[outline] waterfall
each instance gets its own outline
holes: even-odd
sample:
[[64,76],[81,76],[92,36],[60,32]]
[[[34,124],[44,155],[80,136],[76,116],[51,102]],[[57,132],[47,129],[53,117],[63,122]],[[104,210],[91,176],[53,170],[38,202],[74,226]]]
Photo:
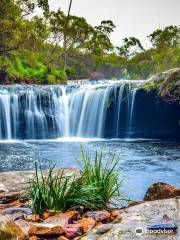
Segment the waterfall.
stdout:
[[134,91],[131,91],[130,98],[131,96],[130,112],[129,121],[128,127],[128,131],[129,135],[131,134],[132,130],[133,119],[134,111],[134,107],[136,92],[136,90],[132,90]]
[[[132,130],[133,122],[135,111],[134,107],[136,99],[136,92],[129,81],[112,81],[90,82],[87,81],[85,84],[69,84],[65,86],[25,86],[21,85],[11,86],[0,86],[0,139],[48,139],[66,137],[79,137],[96,138],[129,136]],[[124,125],[127,120],[126,127]]]

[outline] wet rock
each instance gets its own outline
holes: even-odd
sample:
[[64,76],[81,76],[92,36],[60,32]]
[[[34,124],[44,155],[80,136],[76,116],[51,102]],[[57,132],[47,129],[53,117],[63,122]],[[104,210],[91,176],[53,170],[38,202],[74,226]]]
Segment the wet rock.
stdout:
[[76,211],[68,211],[70,212],[63,213],[59,213],[54,216],[50,217],[43,222],[47,223],[58,224],[58,225],[63,227],[64,226],[67,224],[69,224],[73,223],[74,220],[77,220],[78,216],[79,218],[79,213]]
[[91,217],[92,218],[97,222],[103,222],[108,220],[109,218],[110,220],[111,214],[107,211],[90,211],[84,214],[86,215],[83,216],[87,217]]
[[4,204],[5,202],[5,204],[11,201],[16,200],[19,198],[20,194],[20,192],[1,192],[0,195],[0,204]]
[[156,182],[158,183],[155,183],[151,186],[150,187],[147,191],[144,198],[144,201],[151,201],[161,199],[166,199],[175,197],[180,196],[180,188],[177,188],[173,186],[166,183],[160,182]]
[[64,232],[63,228],[57,224],[53,224],[43,223],[41,224],[37,224],[33,226],[29,229],[29,235],[31,236],[33,235],[42,237],[45,236],[49,237],[50,236],[59,236],[63,234]]

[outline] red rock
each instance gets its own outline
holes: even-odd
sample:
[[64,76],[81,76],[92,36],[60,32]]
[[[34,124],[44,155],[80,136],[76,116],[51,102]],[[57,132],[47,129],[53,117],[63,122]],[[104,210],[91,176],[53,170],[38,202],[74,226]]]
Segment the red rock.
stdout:
[[5,204],[4,202],[4,204],[0,204],[0,211],[3,209],[14,207],[21,207],[23,205],[19,200],[15,200],[11,202]]
[[45,236],[49,237],[50,236],[59,236],[63,234],[64,232],[63,228],[60,226],[53,224],[55,225],[51,224],[47,224],[41,223],[43,224],[37,224],[33,226],[29,229],[29,235],[31,236],[33,235],[42,237]]
[[34,215],[29,215],[25,216],[25,220],[29,222],[41,222],[42,221],[39,215],[40,214],[32,214]]
[[68,239],[71,239],[77,237],[75,236],[80,236],[84,233],[83,228],[81,225],[82,224],[76,223],[78,224],[68,224],[64,227],[64,231]]
[[63,227],[64,226],[67,224],[70,224],[79,217],[79,213],[76,211],[68,211],[70,212],[56,214],[55,216],[50,217],[43,222],[48,223],[54,223],[58,224],[58,225]]
[[68,224],[64,227],[64,231],[67,237],[70,238],[74,238],[74,237],[82,235],[84,233],[86,233],[90,231],[96,224],[95,220],[89,217],[88,218],[84,218],[76,222],[78,223],[74,224]]
[[157,182],[150,186],[150,187],[147,191],[144,198],[144,201],[150,201],[162,199],[166,199],[175,197],[180,196],[180,188],[177,188],[173,186],[166,183],[161,182]]
[[108,220],[109,218],[110,220],[111,214],[107,211],[88,211],[90,212],[86,212],[84,216],[86,217],[90,217],[92,218],[97,222],[103,222]]
[[44,219],[46,219],[57,214],[57,212],[48,210],[49,211],[45,211],[42,215],[41,217]]
[[0,202],[1,204],[6,203],[7,203],[14,200],[18,200],[19,196],[20,196],[20,192],[1,192],[0,195]]

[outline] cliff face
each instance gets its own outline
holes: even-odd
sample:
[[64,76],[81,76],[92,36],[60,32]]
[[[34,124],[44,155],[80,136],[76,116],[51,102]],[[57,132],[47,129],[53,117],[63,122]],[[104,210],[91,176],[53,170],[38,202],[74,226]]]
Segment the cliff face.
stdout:
[[[180,69],[173,69],[163,73],[158,74],[147,80],[141,86],[136,92],[132,110],[130,111],[128,109],[128,96],[127,92],[123,97],[121,108],[121,119],[119,120],[118,131],[117,130],[117,126],[113,126],[113,119],[115,114],[114,107],[115,106],[111,106],[108,112],[105,134],[106,137],[131,137],[135,138],[139,137],[146,138],[174,139],[180,139]],[[132,116],[128,113],[131,112]]]

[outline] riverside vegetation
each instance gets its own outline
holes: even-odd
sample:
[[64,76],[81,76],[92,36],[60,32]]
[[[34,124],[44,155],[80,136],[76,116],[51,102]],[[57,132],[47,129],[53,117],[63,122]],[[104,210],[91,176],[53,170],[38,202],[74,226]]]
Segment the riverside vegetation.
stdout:
[[[149,49],[144,49],[140,41],[135,37],[125,38],[120,46],[114,46],[110,40],[110,34],[114,32],[115,26],[111,20],[104,20],[97,26],[92,26],[82,17],[71,15],[71,5],[75,3],[70,0],[69,10],[67,14],[60,9],[56,11],[51,11],[49,7],[48,0],[0,0],[0,84],[24,83],[47,84],[56,84],[65,83],[67,79],[80,79],[89,78],[94,79],[105,78],[114,79],[118,78],[135,79],[143,79],[147,78],[153,74],[167,70],[171,68],[180,67],[180,26],[168,26],[163,29],[157,29],[148,36],[151,46]],[[36,14],[41,11],[41,15]]]
[[118,200],[124,196],[120,193],[121,185],[122,181],[119,181],[118,173],[115,169],[118,162],[118,158],[113,154],[109,157],[104,166],[103,161],[103,156],[102,152],[96,152],[93,160],[87,155],[81,147],[82,161],[79,161],[80,169],[80,177],[76,176],[72,178],[64,175],[63,171],[57,174],[53,174],[54,167],[50,167],[50,169],[47,177],[44,176],[42,171],[40,168],[40,176],[38,170],[37,163],[35,168],[36,170],[35,178],[31,181],[28,190],[28,194],[32,200],[32,207],[36,213],[42,213],[47,210],[56,210],[65,211],[73,207],[81,206],[88,209],[98,210],[103,209],[108,209],[113,204],[113,200]]

